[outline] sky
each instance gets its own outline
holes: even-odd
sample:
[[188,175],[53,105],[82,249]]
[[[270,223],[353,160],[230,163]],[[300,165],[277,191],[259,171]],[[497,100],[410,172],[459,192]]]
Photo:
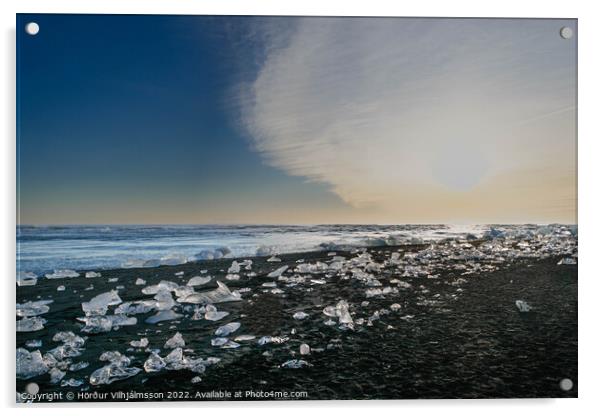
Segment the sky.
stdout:
[[[184,224],[453,223],[576,223],[576,20],[256,17],[200,16],[32,15],[17,16],[17,139],[18,221],[22,224]],[[40,32],[33,37],[23,30],[30,21],[39,23]],[[566,40],[558,34],[564,25],[572,28],[575,36]]]

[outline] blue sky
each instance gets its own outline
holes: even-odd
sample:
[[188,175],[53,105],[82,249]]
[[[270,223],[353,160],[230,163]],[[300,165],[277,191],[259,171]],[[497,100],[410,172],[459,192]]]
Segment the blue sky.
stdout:
[[[576,213],[574,114],[576,39],[564,40],[557,35],[563,25],[575,26],[575,21],[527,20],[265,18],[173,16],[17,15],[18,192],[21,224],[98,223],[321,223],[344,222],[388,223],[453,222],[574,222]],[[40,32],[32,37],[21,30],[29,20],[40,24]]]
[[19,168],[21,216],[22,223],[205,222],[243,222],[254,215],[243,211],[264,210],[270,207],[293,211],[344,208],[344,204],[323,185],[309,184],[301,177],[292,177],[261,162],[261,155],[250,150],[250,141],[238,124],[228,96],[229,88],[254,72],[255,56],[251,43],[236,38],[240,19],[145,16],[19,15],[17,27],[22,27],[29,21],[38,21],[41,31],[34,37],[19,32],[19,112]]

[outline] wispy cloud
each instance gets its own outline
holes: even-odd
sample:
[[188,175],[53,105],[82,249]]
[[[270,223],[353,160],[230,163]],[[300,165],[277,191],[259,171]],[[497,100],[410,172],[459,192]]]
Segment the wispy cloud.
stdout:
[[[267,163],[288,173],[326,184],[349,205],[360,208],[370,207],[389,221],[492,220],[572,220],[576,214],[571,206],[551,211],[549,207],[575,197],[575,172],[574,100],[575,84],[575,40],[562,40],[557,32],[566,22],[546,20],[376,19],[290,18],[285,42],[279,34],[282,20],[271,20],[255,39],[262,42],[265,59],[254,82],[241,93],[242,121]],[[540,175],[528,173],[545,171],[543,183]]]

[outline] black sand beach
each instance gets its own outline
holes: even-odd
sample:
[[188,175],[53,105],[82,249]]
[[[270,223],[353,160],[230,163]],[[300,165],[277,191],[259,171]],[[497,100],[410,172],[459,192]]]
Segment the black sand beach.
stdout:
[[[65,392],[110,393],[163,393],[154,400],[250,400],[279,398],[302,399],[377,399],[577,397],[577,265],[557,265],[562,256],[539,259],[522,259],[495,265],[500,270],[484,271],[464,276],[454,270],[442,270],[436,278],[402,276],[394,266],[386,267],[374,275],[385,287],[392,278],[402,279],[412,286],[387,295],[366,298],[366,286],[356,280],[323,273],[311,275],[311,279],[325,279],[325,284],[308,282],[291,287],[265,275],[283,265],[294,268],[301,257],[305,262],[326,261],[332,258],[327,251],[281,255],[279,263],[267,262],[267,257],[252,258],[255,277],[242,276],[237,282],[224,279],[233,258],[153,268],[109,270],[94,278],[41,279],[36,286],[17,287],[17,303],[53,298],[49,313],[42,316],[48,321],[42,331],[17,333],[17,349],[30,340],[42,340],[41,353],[58,346],[51,338],[57,331],[70,331],[88,338],[82,355],[71,359],[73,363],[83,361],[91,363],[87,368],[66,374],[65,379],[74,378],[86,381],[81,387],[62,387],[50,384],[48,374],[17,382],[17,391],[25,391],[26,385],[32,382],[39,384],[40,393],[64,392],[59,401],[69,401]],[[184,318],[149,325],[143,320],[154,313],[137,315],[138,324],[99,334],[80,334],[83,325],[75,319],[84,316],[80,303],[123,284],[119,294],[123,302],[150,298],[140,292],[144,287],[166,279],[183,285],[202,270],[226,283],[231,290],[251,288],[242,292],[242,301],[218,304],[218,309],[231,313],[220,321],[190,320],[191,313],[175,308]],[[196,357],[217,357],[222,360],[199,375],[188,370],[147,373],[143,370],[136,376],[107,385],[89,386],[87,377],[104,364],[97,359],[105,351],[118,351],[130,357],[132,367],[142,367],[149,354],[142,349],[131,349],[129,342],[147,336],[150,348],[161,348],[161,356],[169,352],[162,345],[177,332],[181,332],[190,354]],[[347,300],[353,320],[372,317],[375,311],[381,311],[379,319],[348,329],[325,325],[324,308],[342,299]],[[234,349],[221,349],[210,345],[216,328],[232,321],[240,322],[242,326],[235,334],[251,334],[258,337]],[[414,252],[426,246],[368,248],[374,261],[384,263],[395,251]],[[257,345],[261,336],[288,336],[289,340],[281,344]],[[290,359],[303,359],[312,366],[295,369],[279,367]],[[514,303],[519,299],[527,301],[533,308],[530,312],[520,313]],[[74,400],[122,401],[126,398],[109,395],[104,398],[81,397]],[[559,382],[568,377],[574,384],[570,391],[561,390]],[[283,292],[274,294],[264,283],[275,281]],[[304,342],[312,348],[311,354],[300,356],[299,348]],[[301,310],[309,315],[305,320],[295,320],[292,315]],[[216,288],[214,280],[196,290]],[[146,286],[135,285],[137,278],[146,280]],[[351,253],[338,251],[336,255],[351,258]],[[129,401],[148,400],[142,397],[128,397]],[[200,375],[201,381],[193,384],[190,379]],[[66,285],[66,291],[57,292],[58,285]],[[397,310],[390,309],[395,302],[401,307]]]

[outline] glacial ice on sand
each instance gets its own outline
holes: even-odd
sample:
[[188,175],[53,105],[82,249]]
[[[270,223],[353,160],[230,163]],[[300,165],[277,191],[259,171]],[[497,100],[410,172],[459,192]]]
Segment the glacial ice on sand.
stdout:
[[130,341],[130,345],[135,348],[144,348],[148,346],[149,342],[148,338],[142,338],[139,340],[134,340]]
[[43,318],[36,316],[29,318],[23,318],[20,320],[16,321],[16,332],[33,332],[38,331],[44,328],[44,325],[47,321]]
[[253,335],[239,335],[234,338],[234,341],[239,342],[241,342],[253,340],[257,337]]
[[49,373],[50,377],[50,383],[53,384],[57,384],[63,379],[66,374],[66,372],[62,371],[56,367],[51,369]]
[[185,346],[185,342],[180,332],[176,332],[176,333],[173,337],[166,341],[165,345],[164,343],[164,348],[169,349],[174,349],[179,347],[183,347]]
[[163,280],[158,283],[159,284],[147,286],[141,290],[143,294],[150,295],[154,295],[161,291],[166,291],[170,292],[175,290],[180,286],[175,282]]
[[182,298],[178,298],[178,301],[183,303],[202,304],[213,304],[226,302],[239,301],[242,299],[240,293],[230,290],[224,283],[217,281],[218,288],[214,290],[210,291],[195,293],[189,295]]
[[27,348],[38,348],[42,346],[43,344],[44,343],[40,340],[30,340],[25,343],[25,344]]
[[225,337],[236,331],[240,328],[241,324],[237,322],[232,322],[225,325],[221,326],[215,331],[215,335],[221,337]]
[[31,352],[23,348],[18,348],[16,351],[16,377],[20,379],[27,379],[44,374],[50,370],[45,363],[39,350]]
[[88,278],[94,278],[101,277],[101,273],[92,271],[89,271],[85,273],[85,277]]
[[151,352],[150,356],[146,360],[143,365],[144,369],[147,373],[160,371],[165,368],[166,364],[162,357],[160,357],[156,352]]
[[532,307],[526,302],[522,300],[516,300],[515,304],[519,311],[519,312],[523,313],[531,311]]
[[71,379],[61,381],[61,387],[78,387],[84,384],[84,381],[82,380],[78,380],[73,378],[69,378]]
[[50,274],[46,274],[45,277],[49,279],[71,278],[78,277],[79,273],[73,270],[67,269],[57,269],[59,270],[54,270],[54,272]]
[[217,311],[217,309],[214,305],[208,304],[205,308],[205,314],[204,316],[206,320],[215,321],[217,321],[229,315],[229,312],[223,311]]
[[240,267],[239,263],[235,260],[235,262],[234,260],[229,268],[228,267],[227,273],[232,274],[236,274],[240,272]]
[[126,379],[134,376],[141,371],[139,368],[133,367],[128,367],[130,363],[130,359],[116,351],[111,352],[102,353],[99,359],[102,361],[109,361],[109,364],[94,371],[90,376],[89,380],[91,385],[111,384],[115,381]]
[[313,366],[305,360],[301,360],[293,359],[287,361],[282,364],[281,363],[281,368],[296,369]]
[[177,313],[170,309],[168,310],[164,310],[160,311],[154,315],[146,319],[145,322],[151,324],[155,324],[164,321],[173,320],[181,318],[183,315]]
[[29,317],[41,315],[47,313],[50,309],[49,304],[53,303],[53,300],[42,300],[38,301],[29,301],[22,304],[16,304],[16,315],[20,317]]
[[339,324],[352,324],[353,320],[349,312],[348,307],[348,303],[344,300],[340,300],[335,307],[331,306],[328,306],[323,309],[324,314],[330,317],[339,317]]
[[298,311],[300,312],[296,312],[293,316],[294,319],[298,320],[302,320],[308,317],[309,315],[306,313],[302,311]]
[[271,336],[263,336],[257,341],[258,345],[264,345],[272,343],[277,344],[282,344],[288,341],[290,337],[282,336],[275,336],[277,337]]
[[108,306],[113,306],[122,303],[117,291],[111,289],[111,291],[100,294],[92,298],[90,301],[81,303],[82,309],[87,316],[98,315],[103,315],[107,314]]
[[288,268],[289,267],[285,265],[271,272],[267,275],[267,277],[272,278],[276,278],[282,275]]
[[125,315],[112,315],[108,316],[100,315],[95,316],[89,316],[76,318],[80,321],[85,323],[85,327],[80,331],[87,333],[97,333],[108,332],[114,329],[117,329],[122,326],[129,326],[137,324],[137,319],[134,317],[129,317]]
[[188,281],[187,286],[200,286],[205,284],[211,281],[212,278],[209,276],[194,276]]

